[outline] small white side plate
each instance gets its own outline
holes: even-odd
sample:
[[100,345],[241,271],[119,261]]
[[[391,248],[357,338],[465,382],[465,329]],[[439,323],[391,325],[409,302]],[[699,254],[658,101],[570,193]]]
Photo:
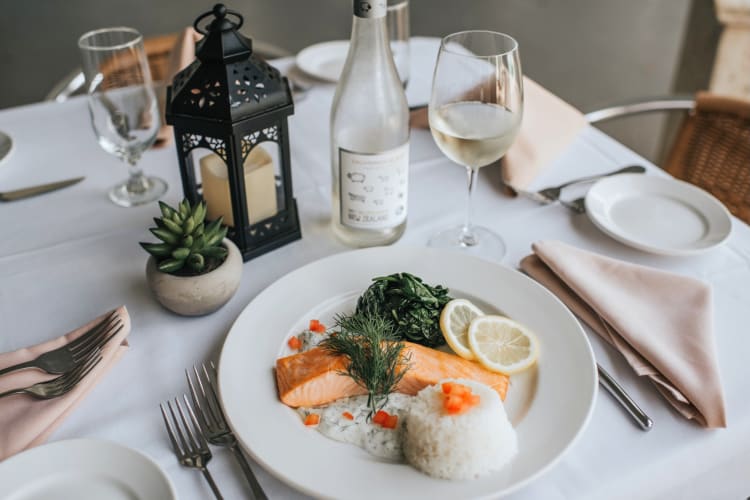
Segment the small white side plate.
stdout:
[[0,462],[0,498],[11,500],[174,500],[176,495],[170,481],[156,463],[141,453],[112,442],[89,439],[76,439],[56,442],[30,449]]
[[732,226],[729,212],[716,198],[692,184],[670,178],[632,174],[623,174],[598,181],[589,191],[585,200],[587,213],[592,222],[607,235],[627,245],[651,253],[673,256],[692,255],[712,249],[725,241],[730,234]]
[[320,79],[332,82],[337,82],[339,78],[347,56],[349,45],[349,40],[337,40],[316,44],[308,47],[299,52],[296,58],[296,63],[298,67],[306,73]]

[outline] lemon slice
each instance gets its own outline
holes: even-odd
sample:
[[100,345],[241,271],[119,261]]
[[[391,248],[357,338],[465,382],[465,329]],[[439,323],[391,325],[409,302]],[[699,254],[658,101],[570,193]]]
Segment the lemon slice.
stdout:
[[474,360],[474,354],[469,345],[467,336],[469,325],[473,319],[484,315],[484,313],[470,301],[463,299],[453,299],[446,304],[441,312],[440,321],[440,327],[446,341],[453,351],[460,356],[468,360]]
[[539,345],[535,335],[528,329],[522,325],[506,317],[492,315],[476,317],[470,324],[467,337],[469,345],[479,363],[489,370],[509,375],[519,372],[533,365],[538,357]]

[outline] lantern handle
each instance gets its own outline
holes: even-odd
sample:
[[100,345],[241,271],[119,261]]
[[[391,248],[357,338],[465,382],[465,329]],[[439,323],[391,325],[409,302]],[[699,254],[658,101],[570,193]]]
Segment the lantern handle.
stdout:
[[236,24],[226,20],[233,25],[233,29],[238,30],[241,28],[244,22],[243,16],[238,12],[228,9],[222,4],[218,3],[213,8],[213,9],[202,14],[196,19],[193,25],[194,29],[201,34],[206,35],[209,33],[205,30],[200,28],[199,23],[201,21],[207,17],[212,15],[219,20],[223,19],[228,15],[233,15],[240,21]]

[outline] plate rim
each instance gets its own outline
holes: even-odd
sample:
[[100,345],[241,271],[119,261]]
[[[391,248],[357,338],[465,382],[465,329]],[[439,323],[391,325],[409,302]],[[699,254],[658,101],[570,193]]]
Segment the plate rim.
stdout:
[[[305,264],[290,271],[265,288],[246,304],[233,323],[222,345],[219,359],[218,382],[220,399],[230,427],[235,433],[242,448],[260,465],[270,474],[282,482],[302,493],[314,496],[322,496],[321,492],[311,488],[300,482],[291,474],[286,474],[272,466],[244,442],[238,433],[226,408],[222,381],[225,375],[224,369],[229,340],[253,302],[283,279],[290,279],[295,275],[301,275],[310,268],[355,253],[386,251],[387,252],[432,252],[446,255],[454,253],[434,249],[408,246],[398,246],[396,247],[381,247],[352,250],[329,255]],[[501,263],[487,260],[464,254],[453,254],[464,258],[503,268],[505,272],[516,273],[520,278],[558,304],[560,312],[571,319],[585,348],[585,353],[589,363],[588,377],[591,382],[590,393],[586,400],[587,407],[584,416],[578,424],[575,433],[551,460],[525,478],[502,490],[502,496],[510,494],[534,481],[554,467],[579,440],[587,428],[592,418],[598,394],[598,380],[595,355],[588,337],[576,316],[551,292],[531,278],[515,269]],[[472,498],[497,497],[498,491],[483,493]]]
[[[712,194],[697,186],[685,181],[671,177],[637,174],[621,174],[596,181],[586,194],[584,201],[588,218],[603,233],[621,243],[644,252],[665,256],[677,256],[677,257],[698,255],[712,250],[725,243],[732,233],[732,218],[731,214],[724,204]],[[663,186],[669,184],[701,197],[708,201],[718,209],[727,224],[727,230],[718,241],[708,246],[701,248],[680,248],[652,245],[634,240],[615,230],[607,224],[597,210],[592,210],[593,196],[602,185],[616,184],[624,179],[636,179],[641,182],[650,182],[659,183]],[[705,211],[699,210],[695,205],[691,204],[692,208],[705,217]]]
[[118,442],[106,439],[86,437],[79,437],[49,442],[24,450],[0,462],[0,470],[5,469],[10,463],[11,467],[18,460],[26,460],[30,455],[33,459],[35,455],[44,453],[51,449],[56,450],[60,448],[74,448],[73,451],[81,451],[75,449],[81,446],[93,446],[101,448],[114,448],[137,457],[156,471],[158,476],[162,479],[172,498],[162,500],[177,500],[178,496],[174,485],[169,477],[166,473],[152,457],[137,449],[122,444]]
[[[295,57],[295,63],[298,68],[308,75],[330,83],[337,83],[340,77],[333,78],[329,75],[324,74],[316,70],[306,62],[313,53],[321,52],[327,47],[336,48],[346,46],[348,51],[349,40],[338,39],[315,43],[308,46],[299,51]],[[346,52],[343,57],[346,58]]]

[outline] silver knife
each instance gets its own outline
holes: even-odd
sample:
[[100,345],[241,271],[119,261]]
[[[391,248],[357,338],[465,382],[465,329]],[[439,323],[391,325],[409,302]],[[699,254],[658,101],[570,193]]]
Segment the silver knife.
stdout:
[[80,182],[86,178],[84,177],[78,177],[76,178],[39,185],[5,192],[0,192],[0,201],[7,202],[34,196],[71,186]]
[[650,431],[653,426],[653,422],[650,418],[613,378],[597,363],[600,384],[623,406],[643,431]]

